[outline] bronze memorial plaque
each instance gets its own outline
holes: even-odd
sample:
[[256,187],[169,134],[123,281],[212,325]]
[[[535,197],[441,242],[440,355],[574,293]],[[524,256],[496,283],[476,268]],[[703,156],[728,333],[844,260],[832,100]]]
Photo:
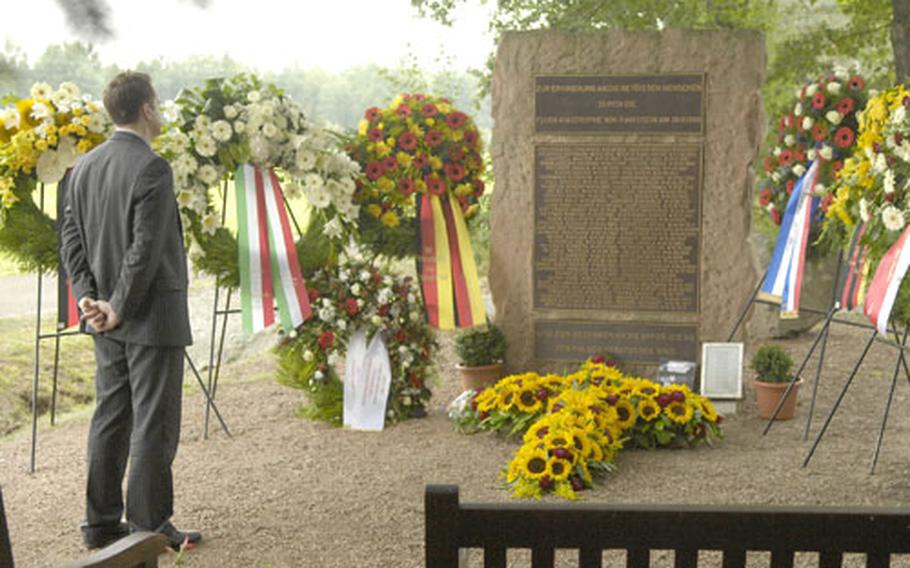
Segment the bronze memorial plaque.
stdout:
[[594,354],[609,353],[620,356],[623,362],[647,364],[657,364],[662,359],[696,361],[698,356],[697,326],[693,324],[674,324],[627,322],[580,322],[553,320],[536,320],[535,325],[535,355],[538,359],[554,361],[581,361]]
[[604,311],[697,313],[699,309],[699,280],[702,149],[701,144],[641,144],[592,143],[588,144],[539,144],[535,149],[533,275],[534,309],[571,309]]
[[538,133],[596,133],[702,134],[704,125],[704,74],[654,75],[542,76],[535,77],[535,126]]

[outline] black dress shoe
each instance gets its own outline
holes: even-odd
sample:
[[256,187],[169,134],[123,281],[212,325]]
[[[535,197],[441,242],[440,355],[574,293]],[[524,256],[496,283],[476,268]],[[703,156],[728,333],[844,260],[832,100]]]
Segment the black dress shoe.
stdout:
[[192,548],[202,540],[202,536],[200,532],[194,531],[179,531],[172,523],[168,522],[158,529],[158,532],[166,536],[168,540],[168,544],[171,549],[178,551],[185,545],[186,550]]
[[127,523],[119,523],[115,525],[99,525],[91,526],[83,524],[81,528],[83,538],[83,542],[88,549],[95,549],[102,548],[130,534],[130,530]]

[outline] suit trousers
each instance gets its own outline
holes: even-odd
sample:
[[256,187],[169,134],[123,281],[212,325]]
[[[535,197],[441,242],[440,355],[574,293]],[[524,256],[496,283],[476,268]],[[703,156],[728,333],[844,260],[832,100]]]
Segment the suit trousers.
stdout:
[[90,529],[119,525],[124,511],[122,483],[128,459],[130,463],[127,491],[126,519],[134,530],[157,530],[173,515],[173,494],[172,463],[176,454],[180,430],[184,360],[184,347],[164,347],[133,344],[98,335],[94,337],[96,360],[96,406],[90,427],[87,458],[87,499],[86,528]]

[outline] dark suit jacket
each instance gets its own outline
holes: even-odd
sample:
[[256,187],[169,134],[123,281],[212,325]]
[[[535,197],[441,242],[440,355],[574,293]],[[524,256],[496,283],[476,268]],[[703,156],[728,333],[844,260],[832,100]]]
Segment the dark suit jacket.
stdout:
[[184,346],[192,343],[187,304],[187,264],[178,209],[173,189],[173,174],[167,161],[153,152],[143,139],[130,132],[118,131],[106,142],[79,159],[73,171],[67,194],[61,238],[62,258],[77,300],[86,296],[109,301],[123,323],[105,336],[125,342],[161,346]]

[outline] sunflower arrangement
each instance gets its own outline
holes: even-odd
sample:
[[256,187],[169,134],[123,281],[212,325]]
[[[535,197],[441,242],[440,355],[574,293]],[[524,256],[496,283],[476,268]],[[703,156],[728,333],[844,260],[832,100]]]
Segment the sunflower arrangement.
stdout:
[[[722,420],[711,402],[682,385],[663,386],[646,379],[626,376],[614,366],[607,365],[603,357],[588,359],[576,372],[566,375],[540,375],[529,373],[506,377],[487,389],[467,392],[450,409],[450,415],[461,432],[491,431],[513,436],[521,435],[523,444],[505,470],[506,481],[518,497],[537,497],[547,492],[554,492],[563,497],[575,498],[577,492],[590,487],[593,479],[614,469],[615,456],[622,447],[658,448],[671,446],[690,447],[703,443],[710,445],[722,436],[720,425]],[[549,469],[550,462],[562,464],[564,459],[573,467]],[[558,433],[557,444],[549,444]],[[572,444],[562,443],[571,438]]]
[[[828,196],[832,201],[825,218],[824,235],[845,248],[860,225],[865,226],[859,243],[868,249],[869,275],[873,274],[880,259],[897,240],[906,226],[908,210],[910,206],[910,89],[905,85],[899,85],[882,92],[870,100],[860,118],[858,139],[854,154],[846,160],[837,182]],[[910,321],[910,287],[905,284],[900,287],[894,310],[895,317],[901,321]]]
[[[484,193],[482,143],[478,130],[469,116],[453,107],[448,99],[422,94],[403,94],[398,96],[385,108],[372,107],[366,110],[355,137],[348,147],[351,155],[361,166],[364,172],[354,198],[362,206],[361,225],[363,232],[398,233],[413,233],[415,222],[415,194],[433,195],[447,198],[461,209],[467,221],[479,210],[478,199]],[[399,244],[401,239],[381,235],[375,238],[368,237],[364,240],[384,253],[396,257],[403,256]]]
[[335,368],[344,360],[349,332],[361,328],[370,337],[378,333],[383,335],[389,354],[392,378],[387,409],[387,422],[394,423],[408,418],[422,416],[432,393],[428,385],[433,372],[432,357],[437,346],[432,331],[423,319],[420,295],[411,277],[401,278],[374,268],[364,259],[343,258],[339,265],[318,270],[307,282],[311,305],[316,316],[305,321],[279,348],[279,379],[283,384],[303,389],[311,403],[305,414],[337,425],[341,425],[343,388]]
[[[777,139],[765,158],[762,178],[759,183],[757,203],[776,225],[780,225],[786,205],[799,179],[808,169],[811,162],[820,160],[819,181],[815,191],[822,196],[834,182],[837,172],[843,167],[844,161],[855,149],[858,124],[856,113],[864,108],[868,98],[865,81],[861,75],[851,75],[843,68],[830,73],[826,73],[807,83],[798,90],[791,110],[779,119]],[[831,201],[829,197],[821,203],[822,210],[826,210]]]
[[78,157],[106,140],[112,128],[112,124],[101,103],[82,93],[76,83],[62,82],[56,90],[45,82],[32,85],[29,98],[12,101],[0,110],[0,198],[3,226],[0,230],[0,248],[18,260],[24,268],[32,270],[52,270],[57,266],[55,223],[32,201],[32,194],[38,182],[51,184],[59,182]]

